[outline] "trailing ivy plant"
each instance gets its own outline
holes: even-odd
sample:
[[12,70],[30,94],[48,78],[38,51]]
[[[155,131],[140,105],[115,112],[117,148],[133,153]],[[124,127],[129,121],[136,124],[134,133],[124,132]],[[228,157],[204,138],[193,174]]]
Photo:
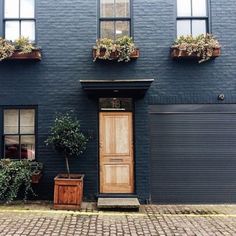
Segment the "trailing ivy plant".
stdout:
[[15,50],[18,50],[20,54],[25,54],[33,52],[31,51],[37,48],[30,42],[28,38],[24,37],[22,37],[18,39],[13,42],[12,41],[8,41],[0,37],[0,61],[1,61],[10,57],[11,57]]
[[210,59],[213,55],[214,49],[219,48],[221,47],[218,41],[213,35],[209,34],[203,35],[205,34],[201,34],[201,35],[195,37],[193,36],[181,36],[176,40],[172,46],[172,48],[180,49],[179,50],[179,56],[181,56],[182,51],[185,51],[190,57],[192,54],[196,54],[200,59],[199,58],[199,63],[205,62],[206,61]]
[[59,152],[63,153],[64,157],[65,157],[66,165],[68,176],[70,178],[69,158],[73,157],[77,157],[81,154],[86,150],[86,145],[88,141],[88,138],[81,132],[80,127],[80,123],[78,119],[70,112],[63,114],[59,114],[57,115],[53,124],[50,130],[49,138],[45,141],[47,145],[52,144],[55,149]]
[[18,197],[19,197],[19,193],[22,193],[23,195],[24,200],[26,200],[29,195],[30,194],[31,194],[35,195],[31,185],[31,181],[32,171],[31,162],[27,160],[15,160],[15,161],[8,159],[3,159],[1,160],[0,161],[0,199],[1,201],[10,202],[14,200]]
[[130,57],[131,55],[135,50],[135,46],[132,38],[127,36],[125,36],[117,39],[115,43],[117,46],[117,50],[119,55],[118,60],[118,62],[123,61],[127,62],[130,61]]
[[96,55],[94,59],[95,62],[98,59],[108,60],[112,60],[114,58],[111,58],[111,53],[115,53],[118,61],[119,62],[125,61],[126,62],[130,61],[131,54],[135,51],[136,48],[132,38],[127,36],[124,36],[119,38],[114,41],[112,39],[104,38],[99,39],[96,41],[96,45],[93,47],[96,51]]

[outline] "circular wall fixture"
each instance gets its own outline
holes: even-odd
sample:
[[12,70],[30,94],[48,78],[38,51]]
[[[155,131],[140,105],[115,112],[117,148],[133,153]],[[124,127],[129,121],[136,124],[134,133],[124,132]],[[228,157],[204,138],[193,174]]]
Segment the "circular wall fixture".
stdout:
[[225,97],[224,94],[219,94],[218,96],[218,100],[223,101]]

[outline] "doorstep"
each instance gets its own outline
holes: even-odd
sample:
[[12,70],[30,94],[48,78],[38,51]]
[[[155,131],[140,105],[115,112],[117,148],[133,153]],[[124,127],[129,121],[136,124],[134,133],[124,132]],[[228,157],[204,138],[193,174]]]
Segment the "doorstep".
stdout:
[[97,205],[98,209],[124,209],[135,210],[139,210],[140,206],[140,204],[138,198],[130,197],[122,198],[114,197],[110,198],[106,197],[99,197],[98,200]]

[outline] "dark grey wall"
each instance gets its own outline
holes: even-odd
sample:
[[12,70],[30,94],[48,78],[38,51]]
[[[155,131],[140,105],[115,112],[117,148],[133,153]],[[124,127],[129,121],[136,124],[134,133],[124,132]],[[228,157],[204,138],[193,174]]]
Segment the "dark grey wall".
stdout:
[[43,59],[40,63],[22,62],[0,62],[0,105],[38,105],[38,152],[37,159],[45,163],[45,174],[41,188],[42,196],[47,198],[52,196],[53,177],[59,172],[64,170],[64,161],[53,150],[45,147],[44,142],[47,136],[48,129],[54,118],[55,112],[73,109],[77,111],[84,130],[90,132],[93,136],[86,153],[78,160],[74,160],[72,166],[74,171],[86,173],[85,186],[85,196],[91,199],[97,191],[97,174],[98,156],[97,152],[98,132],[97,101],[88,98],[81,89],[79,79],[120,79],[143,78],[154,78],[155,80],[144,100],[138,100],[136,104],[136,114],[135,118],[136,130],[136,190],[142,200],[149,199],[149,158],[150,154],[147,104],[200,103],[219,103],[216,96],[220,93],[225,93],[225,103],[236,103],[235,83],[236,79],[236,60],[234,52],[236,48],[236,33],[235,29],[236,17],[236,6],[234,0],[211,0],[211,25],[212,31],[218,38],[222,45],[222,56],[213,61],[201,65],[191,62],[181,62],[172,61],[169,56],[169,48],[175,38],[175,5],[173,0],[133,0],[133,29],[135,42],[142,52],[138,60],[125,64],[92,62],[91,49],[97,37],[97,0],[69,0],[58,1],[39,0],[37,4],[37,44],[43,48]]

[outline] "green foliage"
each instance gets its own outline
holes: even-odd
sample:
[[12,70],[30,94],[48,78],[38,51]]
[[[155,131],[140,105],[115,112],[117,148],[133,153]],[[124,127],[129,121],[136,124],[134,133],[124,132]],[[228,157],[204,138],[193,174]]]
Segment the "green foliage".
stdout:
[[31,170],[32,174],[38,174],[42,172],[43,168],[43,164],[39,162],[33,161],[30,162]]
[[[36,162],[32,162],[27,160],[15,160],[3,159],[1,160],[0,161],[0,200],[7,202],[10,202],[19,197],[19,193],[22,192],[24,200],[26,200],[29,194],[31,194],[35,195],[32,188],[31,183],[31,177],[34,172],[35,167],[32,167],[31,163],[35,163],[33,164],[36,165]],[[42,164],[38,163],[37,166],[42,166]]]
[[15,47],[10,43],[5,40],[6,39],[0,38],[0,61],[4,60],[5,59],[10,57],[13,53],[15,49]]
[[220,48],[220,45],[218,41],[213,35],[209,34],[203,35],[205,34],[201,34],[201,35],[195,37],[191,36],[182,36],[177,39],[172,46],[172,48],[176,48],[180,50],[181,54],[181,51],[185,51],[189,54],[187,55],[191,55],[194,53],[200,58],[199,63],[200,63],[204,62],[208,60],[212,57],[214,49],[216,48]]
[[66,155],[72,157],[77,157],[85,151],[87,142],[88,140],[82,132],[81,133],[80,126],[80,122],[71,113],[68,113],[64,114],[59,114],[56,118],[53,125],[50,130],[50,134],[47,140],[45,141],[47,145],[52,144],[57,151],[62,152]]
[[0,61],[1,61],[7,58],[11,57],[15,50],[19,50],[20,52],[20,54],[26,54],[32,52],[33,49],[36,49],[33,45],[29,40],[28,38],[22,37],[14,41],[15,42],[8,41],[0,37]]
[[45,141],[46,145],[52,144],[57,151],[64,153],[64,155],[66,162],[67,170],[69,178],[70,178],[70,170],[68,160],[69,157],[77,157],[85,151],[88,140],[85,136],[81,131],[80,128],[80,123],[78,119],[70,113],[65,113],[67,114],[61,114],[57,115],[53,125],[50,130],[50,134],[47,140]]
[[[110,39],[106,38],[99,39],[96,41],[96,45],[92,48],[96,49],[96,56],[94,59],[95,62],[97,60],[95,59],[111,60],[113,59],[110,56],[112,52],[117,54],[118,63],[123,61],[127,62],[130,61],[130,57],[136,48],[132,38],[127,36],[123,36],[114,41]],[[101,51],[105,51],[104,55],[101,55]]]
[[32,52],[33,48],[34,49],[36,48],[31,44],[33,43],[30,43],[29,39],[25,37],[22,37],[14,41],[14,43],[15,49],[20,51],[20,54],[26,54]]

